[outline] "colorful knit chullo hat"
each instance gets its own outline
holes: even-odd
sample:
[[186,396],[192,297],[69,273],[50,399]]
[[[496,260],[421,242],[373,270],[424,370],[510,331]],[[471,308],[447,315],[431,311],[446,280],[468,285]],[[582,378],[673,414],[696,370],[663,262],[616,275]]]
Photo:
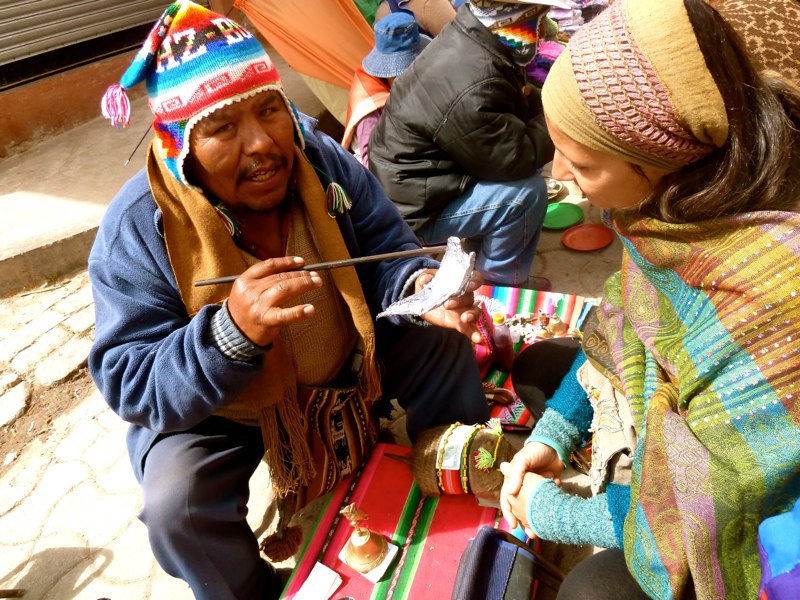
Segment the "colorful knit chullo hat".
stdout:
[[187,0],[181,0],[169,6],[156,23],[130,66],[123,75],[119,83],[108,88],[101,103],[102,113],[115,126],[130,124],[130,106],[125,90],[145,81],[150,107],[155,116],[153,124],[157,151],[173,175],[185,185],[190,185],[182,168],[189,151],[189,135],[194,124],[217,109],[267,90],[277,91],[282,96],[295,123],[299,145],[303,147],[303,134],[295,109],[286,96],[273,63],[258,40],[241,26],[225,17]]

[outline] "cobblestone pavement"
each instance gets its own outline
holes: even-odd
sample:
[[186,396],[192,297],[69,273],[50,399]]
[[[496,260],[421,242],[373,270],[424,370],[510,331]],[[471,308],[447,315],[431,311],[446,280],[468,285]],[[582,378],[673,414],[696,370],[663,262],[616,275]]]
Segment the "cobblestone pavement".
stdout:
[[[116,600],[154,598],[192,598],[186,585],[162,573],[150,553],[144,526],[135,522],[140,500],[138,488],[130,468],[124,440],[126,425],[107,407],[93,386],[90,392],[78,403],[60,402],[67,409],[53,416],[47,427],[18,450],[4,454],[0,480],[0,590],[24,589],[26,599],[112,598]],[[29,433],[14,428],[17,420],[40,390],[68,388],[63,383],[83,371],[92,339],[94,319],[90,285],[85,271],[66,280],[2,300],[0,304],[0,423],[4,436],[26,437]]]
[[[110,599],[115,600],[192,599],[187,585],[163,572],[151,554],[144,526],[137,519],[141,500],[138,486],[132,473],[125,444],[126,424],[110,410],[85,374],[86,357],[92,340],[94,318],[90,286],[86,272],[33,291],[0,300],[0,423],[3,439],[30,437],[25,446],[0,457],[3,461],[0,472],[0,590],[25,589],[25,600]],[[77,376],[79,400],[60,399],[64,410],[53,415],[44,428],[32,423],[36,436],[15,427],[31,401],[37,402],[41,393],[73,389]],[[259,469],[254,477],[250,524],[259,533],[269,526],[269,489],[265,487],[266,475]]]

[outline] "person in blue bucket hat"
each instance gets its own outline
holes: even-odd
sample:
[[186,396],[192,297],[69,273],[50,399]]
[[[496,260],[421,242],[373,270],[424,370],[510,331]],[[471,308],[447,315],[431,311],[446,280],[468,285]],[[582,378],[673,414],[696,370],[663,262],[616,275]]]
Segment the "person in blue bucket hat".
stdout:
[[375,33],[375,45],[371,52],[364,57],[361,68],[355,73],[349,96],[345,130],[341,144],[352,151],[363,165],[368,166],[369,139],[381,116],[395,78],[405,70],[431,41],[429,37],[420,34],[419,27],[413,15],[407,12],[394,12],[376,22],[374,29]]
[[430,42],[430,38],[420,34],[418,24],[411,14],[404,12],[396,12],[388,15],[375,24],[375,48],[362,60],[362,66],[367,73],[380,78],[394,78],[401,74]]

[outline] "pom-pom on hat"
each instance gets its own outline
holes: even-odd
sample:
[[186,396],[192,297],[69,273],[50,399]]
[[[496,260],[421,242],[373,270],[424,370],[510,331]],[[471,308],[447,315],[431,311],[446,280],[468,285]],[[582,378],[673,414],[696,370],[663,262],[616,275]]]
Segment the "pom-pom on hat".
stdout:
[[275,66],[257,39],[242,27],[228,18],[187,0],[179,0],[168,7],[156,23],[138,53],[118,84],[110,86],[104,95],[101,106],[103,115],[115,126],[130,124],[130,106],[125,90],[145,81],[151,109],[155,116],[153,124],[158,152],[173,175],[186,186],[190,185],[182,168],[189,151],[189,135],[194,124],[217,109],[267,90],[277,91],[282,97],[294,121],[300,147],[304,146],[302,129],[296,111],[284,92]]
[[420,35],[418,25],[414,17],[407,12],[395,12],[388,15],[377,22],[374,27],[375,39],[375,46],[365,57],[362,61],[362,67],[369,74],[375,77],[384,78],[396,77],[404,71],[430,42],[430,38]]

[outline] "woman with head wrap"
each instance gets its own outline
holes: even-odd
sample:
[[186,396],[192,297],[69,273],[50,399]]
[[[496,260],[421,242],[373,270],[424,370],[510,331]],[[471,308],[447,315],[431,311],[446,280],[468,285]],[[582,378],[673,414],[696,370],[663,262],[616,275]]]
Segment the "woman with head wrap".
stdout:
[[[581,563],[565,581],[558,598],[756,598],[760,581],[758,527],[764,520],[790,510],[800,494],[800,346],[796,324],[800,315],[800,165],[798,89],[777,74],[757,71],[733,29],[703,0],[619,0],[575,35],[550,72],[543,91],[544,109],[555,148],[553,176],[577,182],[591,203],[606,209],[606,220],[623,242],[622,270],[606,282],[605,297],[584,332],[583,347],[527,443],[508,466],[501,502],[506,519],[545,539],[610,548]],[[556,485],[570,454],[592,431],[591,499],[569,496]]]

